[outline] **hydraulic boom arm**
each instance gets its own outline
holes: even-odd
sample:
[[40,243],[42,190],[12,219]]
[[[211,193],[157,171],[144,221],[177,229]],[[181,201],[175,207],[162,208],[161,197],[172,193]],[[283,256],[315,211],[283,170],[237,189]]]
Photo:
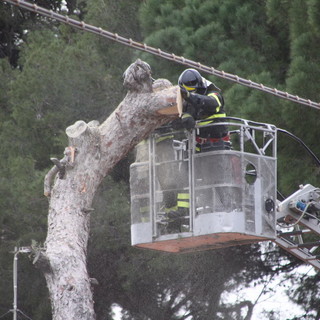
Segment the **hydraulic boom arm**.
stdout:
[[300,189],[278,204],[277,209],[277,220],[278,228],[275,243],[290,253],[319,270],[320,270],[320,189],[309,184],[300,187]]

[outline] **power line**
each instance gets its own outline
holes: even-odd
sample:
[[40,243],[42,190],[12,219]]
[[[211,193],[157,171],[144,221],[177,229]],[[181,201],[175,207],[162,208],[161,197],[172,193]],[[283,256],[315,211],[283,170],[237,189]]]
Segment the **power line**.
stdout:
[[[18,309],[17,308],[17,312],[22,313],[20,314],[26,318],[26,319],[31,320],[33,319],[31,318],[25,314],[25,313]],[[13,312],[13,310],[8,310],[7,312],[0,316],[0,320],[1,319],[7,315],[8,314]]]
[[32,320],[32,318],[31,318],[25,314],[25,313],[18,309],[17,311],[24,317],[29,320]]
[[285,134],[289,136],[293,139],[295,140],[302,145],[302,146],[314,160],[317,164],[318,167],[320,167],[320,160],[306,144],[299,138],[293,134],[289,132],[286,130],[278,128],[277,130],[280,132]]
[[11,310],[8,311],[0,316],[0,319],[7,315],[7,314],[11,312]]
[[260,83],[253,82],[252,80],[245,79],[236,75],[222,71],[213,68],[183,57],[175,55],[174,53],[168,53],[158,48],[151,47],[144,43],[140,43],[135,41],[130,38],[129,39],[118,35],[117,33],[113,33],[100,28],[55,12],[36,5],[23,0],[2,0],[3,2],[10,3],[17,6],[64,23],[72,26],[78,29],[96,34],[103,37],[135,49],[146,52],[177,63],[200,70],[204,72],[257,90],[271,94],[280,98],[311,107],[320,110],[320,103],[315,102],[277,89],[275,88],[268,87]]

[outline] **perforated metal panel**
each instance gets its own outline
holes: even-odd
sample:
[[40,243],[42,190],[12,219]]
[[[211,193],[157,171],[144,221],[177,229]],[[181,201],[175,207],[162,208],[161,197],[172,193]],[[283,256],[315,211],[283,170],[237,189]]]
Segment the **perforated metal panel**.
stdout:
[[169,128],[154,133],[149,140],[141,143],[137,149],[137,161],[131,165],[131,186],[132,244],[136,246],[175,252],[208,249],[271,239],[275,238],[276,169],[276,128],[272,125],[251,123],[244,120],[239,122],[230,121],[213,125],[227,125],[231,136],[232,148],[215,148],[208,152],[198,152],[198,146],[195,140],[197,129],[192,132],[184,131],[175,131]]

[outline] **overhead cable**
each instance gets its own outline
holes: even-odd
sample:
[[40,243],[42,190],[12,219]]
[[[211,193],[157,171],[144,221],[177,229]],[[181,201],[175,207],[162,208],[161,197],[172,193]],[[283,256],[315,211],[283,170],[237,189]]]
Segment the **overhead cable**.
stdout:
[[0,319],[7,315],[7,314],[12,312],[12,310],[8,310],[8,311],[0,316]]
[[320,160],[308,146],[299,138],[293,134],[289,132],[288,131],[283,129],[277,128],[277,131],[283,133],[287,135],[298,142],[308,153],[314,160],[317,164],[318,167],[320,167]]
[[311,107],[320,110],[320,103],[315,102],[277,89],[275,88],[268,87],[260,83],[253,82],[252,80],[245,79],[236,75],[222,71],[213,68],[183,57],[175,55],[174,53],[168,53],[158,48],[151,47],[144,43],[137,42],[131,39],[120,36],[116,33],[109,32],[103,29],[69,17],[44,8],[32,3],[22,0],[0,0],[6,3],[9,3],[28,10],[69,25],[81,30],[93,33],[103,37],[114,41],[135,49],[146,52],[177,63],[193,68],[197,69],[204,72],[254,89],[271,94],[280,98]]

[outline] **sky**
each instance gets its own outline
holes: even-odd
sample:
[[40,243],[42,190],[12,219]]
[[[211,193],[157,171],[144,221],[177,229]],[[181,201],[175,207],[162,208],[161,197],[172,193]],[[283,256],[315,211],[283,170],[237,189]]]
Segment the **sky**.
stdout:
[[[283,320],[301,316],[305,313],[301,307],[290,301],[286,294],[286,290],[292,287],[291,281],[284,279],[284,276],[279,276],[271,280],[266,278],[263,284],[255,286],[252,284],[247,288],[241,287],[231,293],[225,294],[222,299],[224,303],[235,303],[244,300],[249,300],[253,303],[256,302],[251,320],[268,320],[264,311],[274,311],[275,315],[275,319]],[[315,269],[311,266],[303,265],[291,272],[297,275],[298,272],[302,275],[308,274],[310,276],[316,273]],[[122,320],[121,313],[121,307],[115,303],[112,307],[112,312],[114,313],[113,320]],[[290,274],[285,275],[290,277]]]
[[[253,304],[258,298],[258,300],[254,308],[252,320],[257,320],[270,319],[265,317],[264,311],[274,311],[277,319],[281,320],[293,318],[294,316],[298,318],[305,313],[301,307],[290,301],[286,294],[286,290],[292,288],[292,284],[290,280],[284,279],[284,276],[279,276],[269,281],[271,279],[266,279],[265,283],[254,287],[252,284],[249,288],[240,288],[236,291],[224,297],[226,302],[233,302],[249,299]],[[298,272],[302,275],[308,274],[310,276],[316,273],[315,269],[312,266],[304,265],[292,271],[296,276]],[[290,273],[286,274],[290,279]],[[263,286],[268,283],[267,287]]]

